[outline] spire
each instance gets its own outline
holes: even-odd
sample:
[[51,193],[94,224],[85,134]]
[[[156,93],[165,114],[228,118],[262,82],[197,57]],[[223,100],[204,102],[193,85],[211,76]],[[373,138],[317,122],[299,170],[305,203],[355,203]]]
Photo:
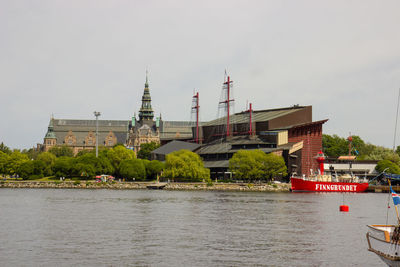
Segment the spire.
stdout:
[[52,116],[49,123],[48,130],[45,136],[45,139],[51,139],[56,138],[54,131],[54,121],[53,123],[54,119],[53,116]]
[[146,77],[145,88],[148,88],[149,87],[148,82],[148,71],[146,68]]
[[142,103],[141,107],[139,111],[139,121],[146,120],[153,120],[154,115],[151,104],[151,99],[148,82],[148,72],[146,69],[146,81],[144,91],[142,98]]

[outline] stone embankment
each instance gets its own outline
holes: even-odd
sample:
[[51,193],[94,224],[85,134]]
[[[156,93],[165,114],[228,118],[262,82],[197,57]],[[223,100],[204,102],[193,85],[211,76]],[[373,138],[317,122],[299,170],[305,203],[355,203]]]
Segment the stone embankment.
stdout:
[[[124,182],[102,183],[98,183],[91,181],[79,181],[81,182],[67,181],[60,182],[58,181],[0,181],[0,188],[48,188],[71,189],[146,189],[148,185],[153,184],[148,182]],[[208,185],[205,183],[168,183],[163,190],[198,190],[221,191],[252,191],[257,192],[261,191],[270,192],[289,192],[290,184],[283,183],[279,184],[271,184],[263,183],[259,184],[245,183],[213,183],[212,185]]]

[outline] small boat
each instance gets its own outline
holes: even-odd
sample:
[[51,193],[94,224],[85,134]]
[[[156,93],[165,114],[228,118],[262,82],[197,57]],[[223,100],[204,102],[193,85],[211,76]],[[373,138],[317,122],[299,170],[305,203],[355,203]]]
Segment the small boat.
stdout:
[[390,193],[391,193],[397,216],[398,225],[368,225],[368,231],[366,237],[368,244],[368,250],[375,253],[377,255],[389,266],[396,266],[400,267],[400,220],[397,205],[400,205],[400,196],[395,192],[393,190],[390,184],[390,180],[389,179]]
[[369,230],[366,235],[367,240],[368,244],[368,250],[376,254],[389,266],[400,266],[400,242],[399,244],[400,230],[399,225],[368,225]]
[[291,191],[299,191],[322,192],[363,192],[368,189],[369,183],[365,180],[349,174],[339,175],[324,174],[324,166],[323,164],[325,157],[322,151],[320,151],[317,156],[316,159],[320,165],[319,174],[306,177],[304,174],[303,177],[299,177],[293,176],[290,178],[291,182]]

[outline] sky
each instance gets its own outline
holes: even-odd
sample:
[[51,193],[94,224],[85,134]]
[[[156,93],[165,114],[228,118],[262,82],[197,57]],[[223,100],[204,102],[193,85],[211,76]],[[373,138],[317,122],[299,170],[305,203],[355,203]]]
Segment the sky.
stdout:
[[[129,120],[140,108],[147,69],[153,109],[156,115],[162,114],[163,120],[190,120],[192,97],[195,89],[200,95],[200,117],[202,121],[216,119],[225,69],[233,81],[236,113],[245,110],[248,102],[257,110],[287,107],[295,105],[313,105],[313,121],[330,119],[323,127],[323,133],[346,137],[350,134],[359,136],[366,142],[391,148],[394,143],[396,113],[400,84],[400,1],[339,0],[331,1],[241,0],[198,1],[184,0],[109,1],[101,0],[37,0],[0,0],[0,141],[12,148],[30,148],[43,141],[51,117],[65,119],[94,119],[93,111],[101,111],[100,119]],[[400,145],[400,137],[396,138],[395,146]]]

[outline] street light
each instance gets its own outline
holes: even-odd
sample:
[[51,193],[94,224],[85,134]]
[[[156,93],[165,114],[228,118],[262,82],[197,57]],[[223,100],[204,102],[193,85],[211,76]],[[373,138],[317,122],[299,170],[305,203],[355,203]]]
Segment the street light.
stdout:
[[101,114],[100,112],[94,111],[94,114],[96,118],[96,157],[98,157],[98,118]]

